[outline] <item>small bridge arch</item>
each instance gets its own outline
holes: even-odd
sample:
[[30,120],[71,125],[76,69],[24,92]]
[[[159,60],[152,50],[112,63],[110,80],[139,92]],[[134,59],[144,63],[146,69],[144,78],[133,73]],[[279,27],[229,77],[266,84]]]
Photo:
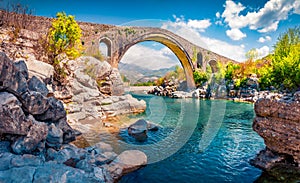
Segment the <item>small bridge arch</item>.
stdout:
[[112,42],[109,38],[105,37],[102,37],[99,41],[99,50],[100,48],[101,43],[104,43],[106,45],[107,49],[107,54],[106,52],[107,55],[106,56],[110,58],[111,56],[112,46]]
[[212,73],[217,73],[219,69],[218,67],[218,63],[217,63],[216,59],[212,59],[208,61],[207,65],[209,65],[211,67]]

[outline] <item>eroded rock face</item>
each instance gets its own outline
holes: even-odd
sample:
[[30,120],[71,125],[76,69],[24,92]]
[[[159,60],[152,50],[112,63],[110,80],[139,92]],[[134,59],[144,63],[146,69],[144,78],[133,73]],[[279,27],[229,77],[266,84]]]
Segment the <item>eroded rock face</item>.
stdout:
[[0,128],[0,133],[4,139],[7,139],[12,142],[11,147],[13,152],[17,154],[40,152],[46,148],[45,143],[49,131],[48,128],[48,124],[55,124],[63,133],[62,135],[63,141],[59,140],[55,141],[53,128],[50,128],[50,134],[48,139],[52,142],[61,142],[56,147],[60,147],[61,145],[75,139],[75,131],[67,125],[66,118],[66,114],[63,103],[54,98],[50,98],[46,97],[45,89],[46,87],[44,83],[37,78],[28,78],[28,74],[27,67],[25,67],[23,62],[16,62],[16,64],[9,60],[4,53],[0,53]]
[[16,97],[12,94],[5,92],[1,92],[0,95],[0,120],[1,118],[0,127],[0,133],[6,133],[20,135],[26,135],[29,131],[30,127],[32,124],[32,122],[28,120],[23,111],[21,107],[21,104]]
[[[281,154],[291,156],[294,162],[290,162],[300,164],[300,102],[299,98],[297,98],[300,92],[294,94],[294,98],[286,101],[284,100],[260,99],[255,103],[255,107],[256,117],[253,123],[253,129],[263,138],[266,145],[268,149],[276,154]],[[266,169],[271,167],[268,163],[268,166],[264,168]],[[263,168],[260,164],[259,167]]]

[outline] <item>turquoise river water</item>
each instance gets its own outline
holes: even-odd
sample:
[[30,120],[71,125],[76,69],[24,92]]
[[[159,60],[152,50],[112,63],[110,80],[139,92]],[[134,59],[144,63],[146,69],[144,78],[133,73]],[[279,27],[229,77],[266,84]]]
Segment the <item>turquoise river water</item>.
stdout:
[[147,110],[144,114],[128,116],[133,120],[143,118],[158,124],[162,127],[157,131],[148,133],[148,139],[143,142],[136,141],[133,137],[129,136],[126,130],[121,130],[116,139],[113,140],[109,137],[103,137],[104,141],[113,145],[115,151],[120,152],[126,149],[138,149],[143,151],[147,154],[149,164],[143,168],[135,172],[125,175],[120,181],[121,183],[130,182],[237,182],[253,182],[258,179],[262,171],[250,165],[249,160],[255,157],[258,152],[264,148],[263,139],[252,130],[252,123],[254,116],[253,104],[243,103],[238,103],[222,100],[173,99],[139,94],[134,95],[134,97],[147,101]]

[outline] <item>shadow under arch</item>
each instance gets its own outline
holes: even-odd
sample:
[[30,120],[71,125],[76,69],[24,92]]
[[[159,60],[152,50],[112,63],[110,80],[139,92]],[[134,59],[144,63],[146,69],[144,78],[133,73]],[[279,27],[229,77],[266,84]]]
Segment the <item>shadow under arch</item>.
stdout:
[[213,73],[217,73],[219,70],[217,61],[214,59],[213,59],[209,61],[208,64],[211,68],[212,72]]
[[129,48],[138,43],[148,41],[153,41],[158,42],[164,45],[170,49],[176,56],[180,62],[185,72],[188,90],[192,90],[196,88],[196,87],[193,76],[194,68],[192,61],[187,52],[175,39],[168,35],[161,33],[149,33],[151,34],[146,34],[136,39],[129,44],[125,45],[124,48],[126,48],[121,50],[118,62],[119,63],[124,55],[129,49]]
[[197,55],[197,68],[202,68],[203,66],[203,56],[202,52],[198,52]]

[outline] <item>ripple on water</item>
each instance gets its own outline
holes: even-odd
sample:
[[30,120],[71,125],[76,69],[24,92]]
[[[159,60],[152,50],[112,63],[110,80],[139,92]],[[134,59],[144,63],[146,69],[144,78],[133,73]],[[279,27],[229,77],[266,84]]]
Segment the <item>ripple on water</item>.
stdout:
[[[199,118],[197,126],[192,135],[184,146],[179,149],[175,154],[161,161],[147,165],[146,167],[123,177],[119,182],[212,182],[254,182],[261,173],[259,169],[253,167],[249,164],[249,160],[255,156],[264,146],[263,141],[252,129],[252,122],[254,115],[252,104],[226,102],[226,113],[220,129],[212,142],[204,152],[199,151],[199,142],[203,133],[204,129],[209,118],[210,108],[212,102],[225,102],[223,101],[201,101]],[[148,140],[142,143],[136,141],[128,135],[126,130],[121,131],[117,137],[117,141],[102,137],[107,143],[111,143],[115,150],[120,152],[123,150],[122,146],[124,143],[140,145],[154,144],[168,137],[175,129],[180,116],[181,100],[175,99],[165,99],[167,110],[164,117],[161,121],[154,121],[164,127],[157,132],[150,132]],[[131,116],[131,118],[144,118],[152,121],[148,118],[152,112],[148,109],[144,114],[136,116]],[[135,96],[139,99],[143,99],[148,103],[152,97]],[[168,148],[161,148],[156,151],[168,152]],[[169,139],[168,143],[172,144],[176,143],[173,139]],[[146,148],[144,153],[148,154]]]

